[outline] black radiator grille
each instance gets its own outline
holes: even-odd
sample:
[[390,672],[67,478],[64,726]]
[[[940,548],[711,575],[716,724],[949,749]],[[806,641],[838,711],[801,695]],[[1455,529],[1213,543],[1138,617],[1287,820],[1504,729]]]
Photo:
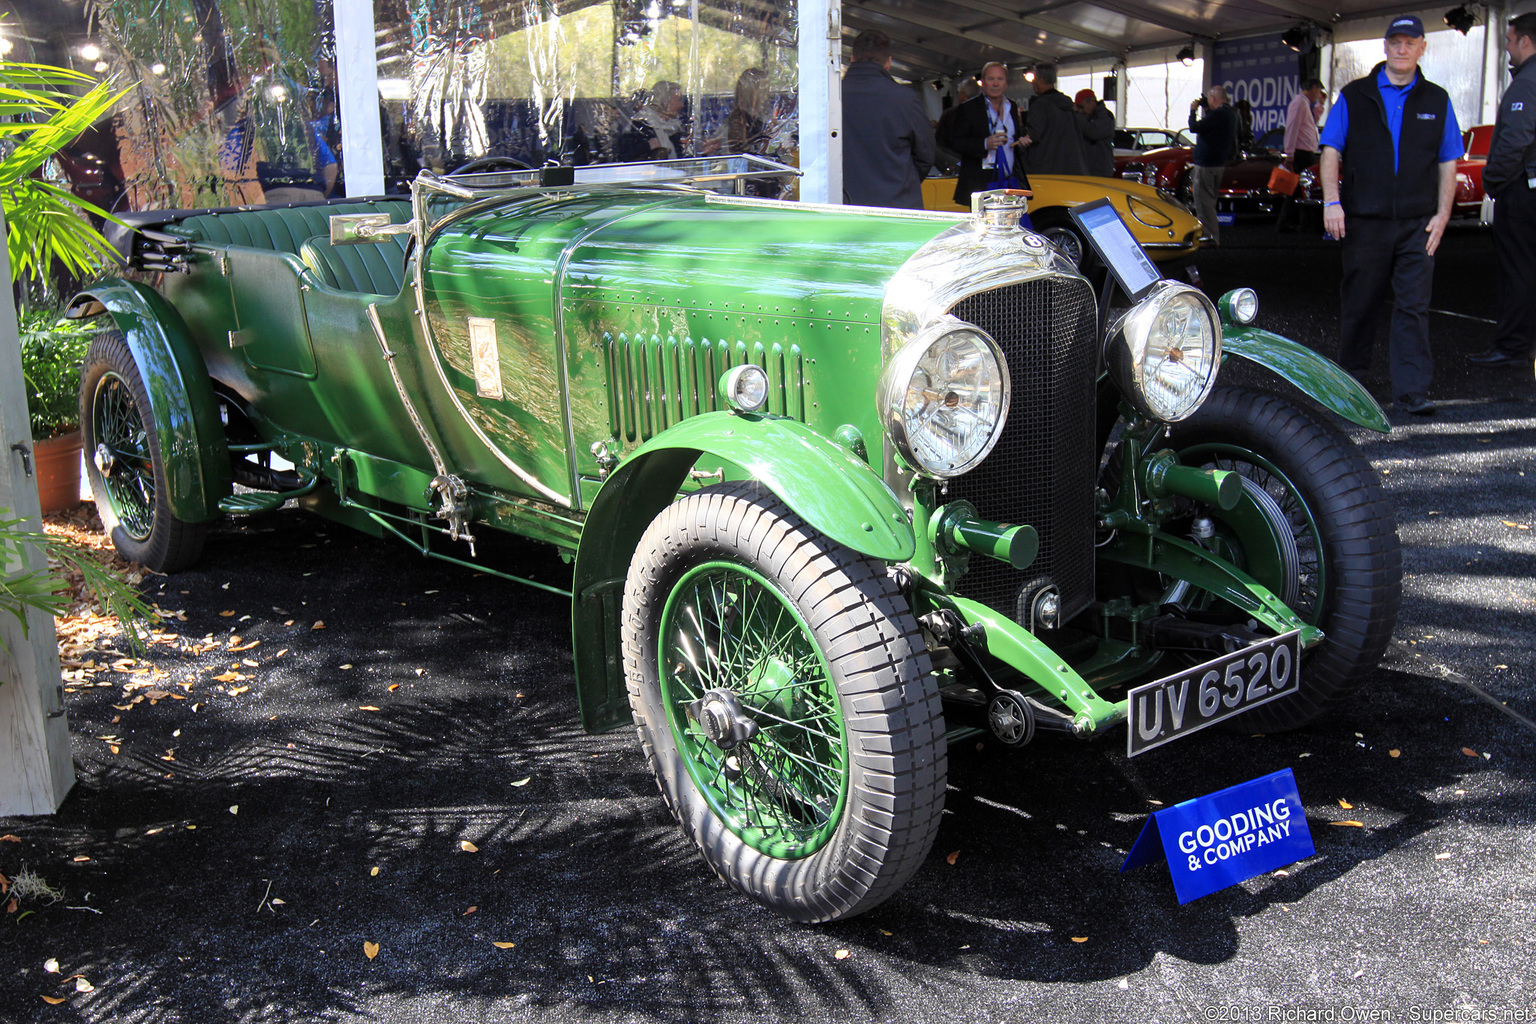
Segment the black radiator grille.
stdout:
[[1039,535],[1039,554],[1032,565],[1021,572],[991,558],[974,555],[956,590],[1028,625],[1027,610],[1020,599],[1051,583],[1060,591],[1063,621],[1084,608],[1094,597],[1095,398],[1097,313],[1092,287],[1080,279],[1047,278],[1001,288],[963,299],[950,312],[986,331],[999,343],[1009,363],[1012,392],[1009,418],[998,444],[977,469],[951,481],[947,498],[970,500],[984,519],[1034,526]]

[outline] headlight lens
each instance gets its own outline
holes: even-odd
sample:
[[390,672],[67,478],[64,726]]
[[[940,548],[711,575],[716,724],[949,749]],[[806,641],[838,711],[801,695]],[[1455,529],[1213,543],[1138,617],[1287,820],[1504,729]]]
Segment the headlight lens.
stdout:
[[1207,397],[1215,381],[1221,357],[1221,337],[1216,309],[1208,297],[1193,287],[1165,280],[1112,326],[1106,346],[1106,365],[1111,376],[1126,398],[1142,413],[1167,423],[1189,417]]
[[982,330],[952,317],[944,317],[896,353],[882,375],[879,396],[881,417],[899,453],[912,467],[932,477],[947,478],[960,475],[975,467],[993,448],[1005,424],[1010,397],[1010,385],[1006,363],[996,343]]

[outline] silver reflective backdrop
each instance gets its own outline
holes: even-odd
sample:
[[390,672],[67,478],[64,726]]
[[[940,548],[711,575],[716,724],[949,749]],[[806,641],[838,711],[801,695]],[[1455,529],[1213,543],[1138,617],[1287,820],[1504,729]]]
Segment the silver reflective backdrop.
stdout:
[[[504,170],[553,162],[580,165],[750,152],[793,165],[798,162],[796,10],[794,3],[745,0],[618,0],[614,2],[472,2],[377,0],[374,7],[379,103],[387,189],[401,193],[419,169],[448,174],[474,161],[485,170]],[[97,147],[122,186],[107,202],[118,210],[292,201],[347,194],[330,0],[85,0],[88,35],[100,48],[100,70],[122,82],[138,82]],[[791,199],[795,186],[769,177],[752,185],[757,195]]]

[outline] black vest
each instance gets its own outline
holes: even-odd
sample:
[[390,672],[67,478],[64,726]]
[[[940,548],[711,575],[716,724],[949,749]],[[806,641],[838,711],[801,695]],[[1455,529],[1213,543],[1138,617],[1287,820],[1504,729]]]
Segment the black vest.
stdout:
[[1341,183],[1341,200],[1347,216],[1404,219],[1434,216],[1438,210],[1439,152],[1445,129],[1448,93],[1416,72],[1416,81],[1406,97],[1397,156],[1398,169],[1394,174],[1394,147],[1376,77],[1385,64],[1379,64],[1369,74],[1344,86],[1340,99],[1348,105],[1348,125]]

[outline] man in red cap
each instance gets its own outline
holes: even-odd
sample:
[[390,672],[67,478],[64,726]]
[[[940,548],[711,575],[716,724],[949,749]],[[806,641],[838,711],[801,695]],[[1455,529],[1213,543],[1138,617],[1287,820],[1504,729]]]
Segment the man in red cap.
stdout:
[[1090,176],[1114,177],[1113,136],[1115,129],[1114,115],[1100,103],[1092,90],[1085,88],[1075,94],[1073,107],[1080,117],[1079,127],[1081,131],[1087,172]]

